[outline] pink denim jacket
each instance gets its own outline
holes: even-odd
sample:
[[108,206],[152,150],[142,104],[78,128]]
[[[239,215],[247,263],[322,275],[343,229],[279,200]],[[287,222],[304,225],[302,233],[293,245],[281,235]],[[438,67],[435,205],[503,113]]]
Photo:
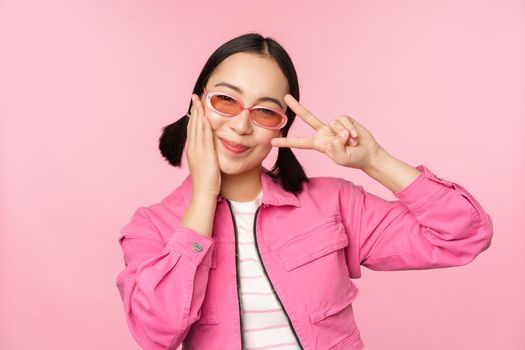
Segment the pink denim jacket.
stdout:
[[[271,179],[264,167],[261,178],[263,192],[262,203],[256,213],[254,228],[257,246],[263,266],[301,347],[306,350],[363,349],[363,342],[353,316],[352,302],[359,292],[351,279],[361,277],[360,265],[376,270],[429,269],[465,265],[490,246],[493,233],[492,219],[471,194],[458,184],[439,178],[423,165],[418,165],[422,174],[406,187],[393,195],[400,200],[387,201],[342,178],[326,177],[312,177],[298,196],[287,192]],[[191,177],[189,174],[182,184],[160,202],[136,210],[128,224],[124,226],[119,240],[124,254],[125,268],[117,275],[116,284],[123,301],[126,319],[132,335],[144,349],[177,349],[181,343],[184,349],[242,349],[241,329],[236,258],[236,231],[228,200],[218,195],[212,236],[208,237],[178,224],[192,195]]]

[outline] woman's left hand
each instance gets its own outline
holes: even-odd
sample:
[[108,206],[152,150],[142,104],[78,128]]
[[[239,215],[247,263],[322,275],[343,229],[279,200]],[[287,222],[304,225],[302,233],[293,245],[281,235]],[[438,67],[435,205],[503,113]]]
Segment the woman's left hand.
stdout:
[[328,124],[324,124],[297,101],[291,95],[287,94],[284,99],[287,104],[294,112],[317,132],[314,137],[306,137],[292,138],[288,137],[274,138],[271,140],[272,146],[314,149],[325,154],[329,157],[337,164],[348,167],[360,169],[364,169],[369,166],[382,149],[370,132],[354,119],[343,114],[336,119],[331,120]]

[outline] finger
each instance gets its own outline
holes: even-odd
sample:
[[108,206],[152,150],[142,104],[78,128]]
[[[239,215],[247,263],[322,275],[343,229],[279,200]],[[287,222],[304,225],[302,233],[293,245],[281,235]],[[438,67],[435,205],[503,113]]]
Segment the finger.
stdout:
[[201,102],[199,97],[197,96],[195,97],[196,115],[196,142],[200,145],[204,145],[204,124],[203,117],[204,119],[203,112]]
[[343,115],[338,118],[339,122],[343,124],[351,133],[354,138],[358,137],[359,134],[357,129],[356,124],[357,124],[354,119],[348,116],[344,115]]
[[303,106],[291,95],[287,94],[284,99],[288,106],[300,117],[309,125],[317,131],[318,131],[325,125],[317,118]]
[[341,142],[343,145],[347,144],[350,137],[350,133],[346,128],[338,133],[338,137]]
[[189,145],[193,145],[194,133],[194,118],[192,117],[194,114],[194,104],[193,102],[194,98],[192,93],[191,100],[192,104],[191,102],[190,112],[186,114],[188,115],[189,119],[187,127],[187,141]]
[[344,164],[347,160],[347,155],[345,147],[341,140],[337,138],[333,138],[335,139],[332,142],[332,156],[334,161],[338,164]]
[[282,138],[273,138],[270,143],[274,146],[279,147],[289,147],[307,149],[314,149],[314,143],[313,138],[289,138],[286,137]]
[[203,125],[203,129],[204,133],[203,142],[205,146],[208,150],[214,150],[213,130],[210,122],[206,116],[202,102],[199,97],[199,101],[198,105],[197,105],[201,112],[201,118]]
[[339,120],[336,119],[329,122],[329,124],[330,128],[333,133],[338,135],[338,136],[344,144],[346,143],[350,134],[349,130],[341,123],[340,124]]
[[192,103],[190,120],[191,126],[190,132],[191,136],[191,145],[194,146],[197,139],[196,132],[197,132],[196,117],[197,112],[196,111],[195,95],[193,93],[192,95]]
[[206,148],[211,151],[212,149],[214,152],[214,144],[213,133],[211,125],[209,121],[206,117],[203,118],[204,126],[204,143]]

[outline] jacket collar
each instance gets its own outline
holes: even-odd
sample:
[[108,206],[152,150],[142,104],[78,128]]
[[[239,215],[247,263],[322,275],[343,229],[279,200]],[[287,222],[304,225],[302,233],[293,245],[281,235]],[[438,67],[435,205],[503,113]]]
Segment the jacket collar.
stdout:
[[[263,195],[261,201],[261,206],[275,205],[273,206],[292,205],[297,207],[301,206],[300,202],[296,195],[283,189],[278,183],[276,183],[268,173],[269,171],[264,167],[261,168],[261,179]],[[190,201],[192,193],[192,183],[191,174],[189,174],[182,183],[181,188],[182,194],[186,202]],[[221,195],[217,195],[217,202],[221,202],[227,199]]]

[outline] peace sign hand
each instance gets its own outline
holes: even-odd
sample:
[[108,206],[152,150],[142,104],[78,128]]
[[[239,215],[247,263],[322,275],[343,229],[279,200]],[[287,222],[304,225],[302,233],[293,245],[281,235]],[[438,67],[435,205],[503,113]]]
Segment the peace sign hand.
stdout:
[[272,145],[278,147],[286,147],[314,149],[325,154],[329,157],[337,164],[352,168],[363,169],[370,165],[374,158],[380,151],[381,147],[376,141],[370,132],[354,119],[345,115],[341,115],[338,119],[331,120],[328,125],[324,124],[304,107],[292,96],[287,94],[284,99],[288,106],[302,119],[314,129],[318,133],[313,137],[304,137],[292,138],[288,137],[274,138],[271,141]]

